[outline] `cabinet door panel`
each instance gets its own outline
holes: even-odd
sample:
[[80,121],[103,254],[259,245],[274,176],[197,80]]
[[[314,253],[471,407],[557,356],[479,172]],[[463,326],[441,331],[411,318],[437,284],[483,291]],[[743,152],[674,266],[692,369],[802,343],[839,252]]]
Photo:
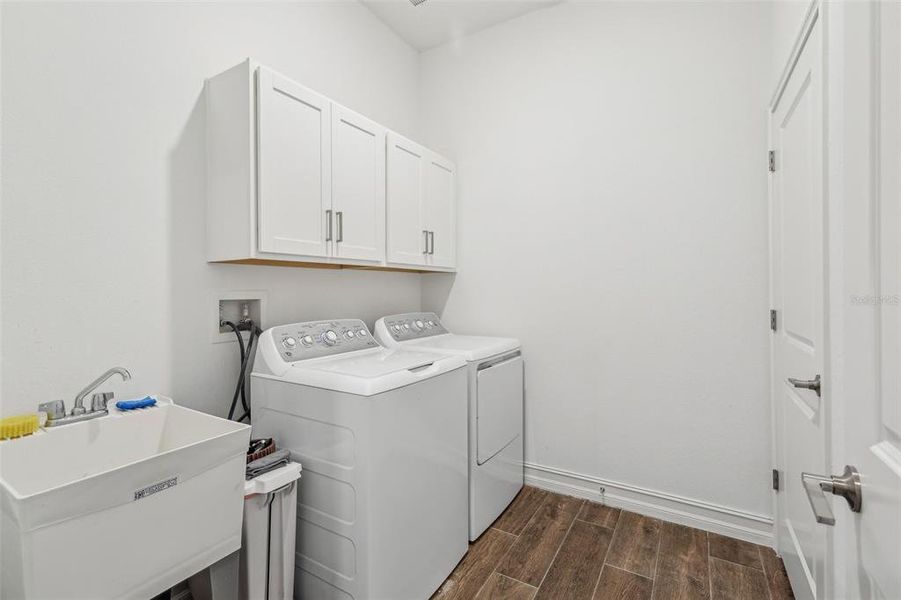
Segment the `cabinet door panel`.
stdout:
[[335,213],[335,255],[343,258],[380,261],[385,257],[385,192],[386,188],[385,169],[386,135],[385,129],[364,117],[338,105],[332,106],[332,200]]
[[389,135],[387,155],[388,183],[387,194],[388,229],[387,234],[388,262],[417,265],[425,264],[425,241],[422,209],[424,188],[423,184],[426,149],[399,136]]
[[262,67],[257,73],[258,95],[258,207],[260,251],[311,256],[327,256],[328,251],[326,210],[331,208],[330,157],[330,104],[327,99]]
[[426,164],[425,179],[425,228],[431,231],[431,244],[428,263],[434,266],[447,267],[455,267],[456,216],[455,211],[455,168],[453,164],[432,153]]

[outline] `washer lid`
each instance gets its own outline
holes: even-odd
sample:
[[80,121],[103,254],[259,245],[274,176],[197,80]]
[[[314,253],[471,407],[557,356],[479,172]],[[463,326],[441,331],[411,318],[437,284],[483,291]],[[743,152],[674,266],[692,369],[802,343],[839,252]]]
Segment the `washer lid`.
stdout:
[[434,363],[436,359],[435,355],[424,352],[411,350],[377,349],[378,350],[356,352],[310,361],[295,363],[294,368],[320,371],[329,373],[339,376],[347,376],[371,379],[383,377],[399,371],[415,370],[425,367]]
[[519,349],[521,345],[519,339],[494,337],[460,335],[448,333],[436,336],[401,342],[399,346],[405,350],[414,350],[440,353],[451,356],[459,356],[470,362],[479,361],[487,358]]
[[269,375],[255,374],[266,378],[279,379],[293,383],[365,396],[371,396],[419,382],[465,366],[465,360],[459,357],[441,356],[425,352],[376,348],[316,359],[296,362],[279,377]]

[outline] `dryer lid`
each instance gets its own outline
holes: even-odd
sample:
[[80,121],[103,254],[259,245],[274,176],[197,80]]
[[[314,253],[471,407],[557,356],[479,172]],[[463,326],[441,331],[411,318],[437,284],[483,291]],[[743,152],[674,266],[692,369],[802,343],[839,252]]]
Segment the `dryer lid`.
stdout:
[[459,356],[470,362],[480,361],[495,356],[520,349],[520,340],[513,338],[507,338],[450,334],[440,335],[403,342],[401,347],[407,350],[415,350],[431,352],[438,352],[444,355]]

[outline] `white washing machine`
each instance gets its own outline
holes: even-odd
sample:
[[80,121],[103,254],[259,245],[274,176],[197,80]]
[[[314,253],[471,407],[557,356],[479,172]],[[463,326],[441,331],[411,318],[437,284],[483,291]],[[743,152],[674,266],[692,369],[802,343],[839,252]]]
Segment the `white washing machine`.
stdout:
[[469,417],[469,536],[474,541],[502,513],[523,486],[523,362],[518,339],[450,334],[434,313],[409,313],[382,317],[375,323],[375,338],[386,347],[439,353],[444,356],[462,357],[468,362]]
[[275,438],[280,447],[289,449],[294,460],[304,465],[304,477],[298,489],[295,597],[303,600],[356,599],[423,600],[436,591],[467,550],[467,377],[463,358],[384,348],[377,343],[361,320],[347,320],[299,323],[271,328],[261,335],[252,376],[253,436]]

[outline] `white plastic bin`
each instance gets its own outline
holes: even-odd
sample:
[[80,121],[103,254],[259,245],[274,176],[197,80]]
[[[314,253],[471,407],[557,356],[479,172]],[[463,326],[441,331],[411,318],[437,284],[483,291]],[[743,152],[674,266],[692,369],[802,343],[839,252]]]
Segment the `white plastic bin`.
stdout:
[[300,463],[291,463],[245,482],[244,514],[239,575],[240,600],[291,600],[293,596],[296,527],[297,487],[301,472]]

